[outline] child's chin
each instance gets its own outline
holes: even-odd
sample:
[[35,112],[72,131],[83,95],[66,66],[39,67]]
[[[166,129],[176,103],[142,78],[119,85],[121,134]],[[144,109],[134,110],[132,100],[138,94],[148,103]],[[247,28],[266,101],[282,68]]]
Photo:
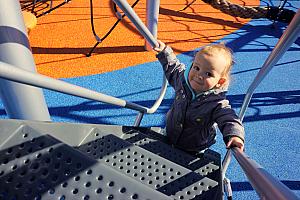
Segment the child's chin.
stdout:
[[202,89],[203,88],[199,87],[199,85],[195,83],[193,83],[192,82],[191,87],[194,91],[201,91]]
[[199,89],[193,89],[197,95],[198,94],[204,92],[203,90]]

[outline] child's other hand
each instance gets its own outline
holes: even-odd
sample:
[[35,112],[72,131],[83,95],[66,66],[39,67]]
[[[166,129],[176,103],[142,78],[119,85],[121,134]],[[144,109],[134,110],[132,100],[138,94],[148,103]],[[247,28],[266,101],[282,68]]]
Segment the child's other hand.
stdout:
[[157,41],[159,45],[158,47],[154,47],[153,50],[159,53],[160,52],[164,50],[166,46],[165,43],[161,42],[163,41],[158,40]]
[[228,142],[226,146],[226,148],[234,147],[238,147],[241,151],[244,151],[244,144],[243,140],[238,137],[232,137]]

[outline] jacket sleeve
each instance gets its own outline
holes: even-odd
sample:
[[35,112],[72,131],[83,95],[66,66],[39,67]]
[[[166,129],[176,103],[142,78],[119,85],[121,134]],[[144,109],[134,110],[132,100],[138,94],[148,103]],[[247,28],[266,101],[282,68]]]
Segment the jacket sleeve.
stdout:
[[236,136],[240,138],[244,141],[245,134],[244,132],[244,128],[241,121],[240,120],[234,111],[229,104],[228,100],[224,99],[219,102],[217,107],[215,109],[213,115],[214,121],[217,123],[220,130],[223,135],[223,139],[226,144],[232,136]]
[[179,73],[184,71],[185,69],[185,65],[179,61],[173,52],[173,51],[169,46],[165,46],[167,47],[162,51],[156,55],[163,68],[163,70],[167,79],[169,83],[172,87],[175,87],[176,84],[175,81],[178,80]]

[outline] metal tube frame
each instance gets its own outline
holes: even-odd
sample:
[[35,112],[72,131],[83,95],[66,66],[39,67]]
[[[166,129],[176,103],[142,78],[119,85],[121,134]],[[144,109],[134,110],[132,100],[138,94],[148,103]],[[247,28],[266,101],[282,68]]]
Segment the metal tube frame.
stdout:
[[286,186],[278,180],[271,175],[263,168],[257,163],[253,160],[249,158],[246,154],[236,147],[231,149],[232,152],[235,158],[247,176],[251,184],[256,191],[257,193],[260,197],[260,199],[269,200],[273,200],[277,199],[284,200],[299,200],[299,197],[298,197]]
[[296,40],[299,37],[300,33],[300,10],[299,8],[296,14],[281,37],[271,53],[265,62],[252,83],[249,88],[247,92],[239,114],[239,119],[243,120],[246,110],[247,109],[254,91],[275,65],[284,54]]
[[[27,33],[21,11],[19,0],[2,0],[0,3],[0,62],[4,62],[33,73],[36,73],[36,69],[29,42]],[[0,95],[7,114],[9,118],[44,121],[51,121],[49,112],[41,88],[35,88],[6,80],[0,79]]]
[[118,6],[125,14],[131,21],[142,35],[149,43],[152,47],[155,47],[159,46],[157,41],[155,38],[144,24],[140,19],[126,0],[113,0]]
[[[244,116],[247,109],[251,100],[254,91],[275,65],[284,54],[296,40],[299,37],[300,33],[300,10],[299,8],[296,14],[292,20],[274,48],[258,73],[248,89],[243,102],[239,115],[240,120],[243,121]],[[227,150],[226,155],[224,158],[223,162],[222,162],[224,166],[226,166],[225,170],[222,171],[222,177],[226,177],[225,176],[226,171],[231,159],[231,156],[226,156],[230,154],[229,150]]]
[[[52,79],[49,77],[20,70],[17,69],[12,65],[7,64],[0,61],[0,77],[10,80],[30,85],[44,88],[68,94],[102,102],[111,104],[136,110],[140,112],[138,115],[134,125],[139,125],[142,119],[144,113],[152,114],[157,110],[163,99],[167,88],[167,82],[165,76],[164,76],[162,85],[159,97],[151,108],[147,108],[124,100],[109,96],[90,90],[61,81],[60,80]],[[139,18],[133,10],[126,0],[115,0],[116,3],[123,11],[134,24],[139,31],[149,43],[153,47],[158,46],[156,39]],[[159,0],[158,2],[158,9],[159,7]],[[29,108],[31,106],[26,106]]]
[[43,88],[63,93],[84,98],[88,99],[102,102],[114,105],[131,109],[144,113],[148,113],[150,114],[156,111],[161,102],[166,91],[166,87],[163,85],[161,89],[160,95],[159,97],[151,108],[149,108],[133,103],[114,97],[107,95],[91,90],[78,86],[56,79],[45,76],[46,75],[37,74],[23,70],[9,64],[0,61],[0,78],[2,78],[20,83]]
[[[299,8],[296,14],[281,37],[271,53],[256,76],[249,88],[244,99],[239,115],[240,120],[243,121],[246,109],[247,109],[254,91],[257,87],[270,71],[278,61],[295,41],[299,36],[300,34],[300,10]],[[227,162],[230,162],[230,157],[225,157],[226,160],[223,161],[224,164],[227,164]]]
[[[160,0],[147,0],[146,3],[146,25],[149,30],[155,39],[157,39],[157,34],[158,22],[159,12]],[[147,51],[151,51],[152,49],[151,45],[145,39],[145,48]]]
[[143,112],[139,112],[134,123],[134,127],[139,127],[144,114]]

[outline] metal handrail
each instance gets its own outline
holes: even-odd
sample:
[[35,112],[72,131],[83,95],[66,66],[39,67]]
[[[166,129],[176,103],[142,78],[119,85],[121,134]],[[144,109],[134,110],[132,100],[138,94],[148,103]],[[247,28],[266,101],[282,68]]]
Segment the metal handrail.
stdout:
[[[163,81],[159,97],[155,102],[151,108],[149,108],[117,98],[74,85],[55,79],[42,75],[29,72],[4,62],[0,62],[1,69],[0,73],[0,77],[17,82],[48,89],[71,95],[77,96],[88,99],[102,102],[128,108],[139,111],[133,126],[139,126],[142,119],[144,113],[152,114],[157,110],[161,103],[164,97],[167,87],[167,80],[163,74]],[[158,46],[158,43],[156,39],[143,23],[141,20],[131,7],[126,0],[114,0],[129,18],[133,23],[141,34],[142,34],[152,47],[152,48]],[[65,1],[68,2],[68,0]]]
[[254,91],[266,76],[280,59],[284,54],[296,40],[300,35],[300,10],[299,8],[296,14],[280,38],[278,42],[269,56],[265,62],[247,91],[246,95],[243,102],[239,115],[239,119],[243,120],[245,113],[246,109],[247,109]]
[[143,37],[148,41],[151,46],[151,47],[155,47],[159,46],[159,45],[156,39],[144,24],[137,15],[132,8],[128,3],[127,0],[113,0],[118,6],[125,14],[135,26]]
[[[243,121],[244,116],[247,109],[251,100],[254,91],[262,81],[275,65],[284,54],[300,35],[300,8],[297,12],[293,18],[289,25],[284,32],[278,42],[258,73],[248,89],[243,102],[239,115],[240,120]],[[231,160],[231,151],[227,150],[226,154],[222,162],[223,169],[222,172],[222,178],[225,178],[226,171],[228,167]],[[255,183],[255,177],[251,177]],[[278,198],[266,198],[269,199],[280,199]],[[254,176],[256,174],[250,174]],[[272,193],[271,190],[268,192]],[[270,186],[272,186],[272,181]],[[265,195],[264,193],[261,195]],[[257,178],[260,179],[262,178]]]
[[290,189],[281,182],[266,171],[266,170],[253,160],[249,158],[246,154],[236,147],[231,149],[231,151],[248,178],[249,181],[252,186],[260,197],[260,199],[267,200],[299,200],[299,197],[294,194]]
[[2,78],[20,83],[47,89],[59,92],[88,99],[102,102],[114,105],[131,109],[144,113],[152,114],[157,110],[163,99],[167,88],[167,82],[165,76],[164,78],[160,94],[158,98],[151,108],[149,108],[111,96],[75,85],[56,79],[43,75],[35,73],[30,72],[14,66],[0,61],[0,78]]
[[[299,37],[300,33],[300,9],[298,9],[298,11],[280,38],[278,42],[272,51],[255,78],[246,93],[239,115],[240,120],[243,121],[244,116],[252,97],[254,91],[270,71],[289,48],[296,40]],[[230,156],[225,156],[223,163],[226,166],[228,166],[230,162]],[[222,173],[226,174],[226,169],[225,171],[224,169]],[[226,155],[229,154],[228,150],[226,154]]]

